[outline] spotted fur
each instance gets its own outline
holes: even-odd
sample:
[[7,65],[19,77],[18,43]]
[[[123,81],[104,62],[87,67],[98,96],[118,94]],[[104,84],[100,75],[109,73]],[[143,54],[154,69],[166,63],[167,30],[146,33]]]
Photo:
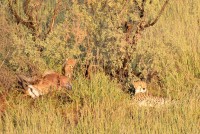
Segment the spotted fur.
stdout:
[[139,106],[143,106],[152,107],[160,106],[168,104],[174,103],[174,101],[170,99],[161,97],[157,97],[147,93],[147,85],[146,83],[142,81],[137,81],[139,82],[133,82],[133,85],[135,89],[135,94],[132,98],[133,103],[135,103],[139,105]]
[[159,97],[153,96],[151,94],[143,93],[139,93],[137,94],[132,98],[133,102],[139,105],[140,106],[146,106],[153,107],[160,106],[164,105],[169,104],[173,101],[169,100],[171,99]]

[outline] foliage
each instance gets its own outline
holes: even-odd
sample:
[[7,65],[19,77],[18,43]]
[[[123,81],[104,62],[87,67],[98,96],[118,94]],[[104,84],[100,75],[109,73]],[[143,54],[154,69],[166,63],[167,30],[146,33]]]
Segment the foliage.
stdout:
[[[199,8],[200,2],[196,0],[191,1],[187,0],[183,1],[170,1],[163,13],[155,25],[147,28],[141,32],[136,44],[131,44],[137,30],[138,22],[142,21],[151,22],[155,19],[163,5],[164,1],[152,0],[146,0],[144,20],[141,20],[141,15],[138,11],[138,6],[132,1],[126,1],[122,0],[112,1],[104,0],[100,1],[92,0],[72,0],[63,1],[63,8],[56,17],[52,30],[46,35],[57,1],[43,1],[42,8],[38,11],[40,19],[39,32],[42,36],[35,36],[32,29],[18,22],[10,11],[9,5],[7,0],[0,1],[0,17],[1,21],[0,26],[0,82],[0,90],[12,89],[8,92],[6,104],[7,108],[0,121],[0,131],[3,133],[67,133],[100,133],[195,133],[199,133],[199,108],[198,106],[200,98],[199,88],[200,68],[200,32],[199,28],[200,24]],[[44,70],[51,69],[60,72],[64,60],[71,57],[79,59],[80,69],[89,62],[99,65],[104,69],[104,73],[94,75],[90,81],[81,76],[81,71],[76,70],[75,80],[73,82],[73,92],[64,92],[53,93],[35,100],[25,97],[16,90],[16,73],[20,73],[31,76],[36,75],[40,75]],[[132,105],[128,95],[120,90],[119,81],[128,85],[130,80],[137,80],[142,79],[148,81],[148,88],[151,93],[158,96],[163,96],[175,99],[179,102],[179,105],[155,109],[138,107]],[[20,16],[26,20],[28,19],[22,8],[24,1],[18,1],[19,5],[13,3],[15,8]],[[140,7],[142,7],[142,0],[137,0]],[[125,59],[130,60],[125,64]]]
[[[164,11],[156,7],[156,5],[162,5],[163,3],[156,2],[152,4],[152,2],[142,1],[135,1],[129,2],[121,0],[117,1],[108,1],[104,0],[100,2],[94,1],[85,1],[85,3],[78,1],[68,1],[68,3],[63,3],[62,1],[52,2],[57,4],[51,5],[45,10],[41,10],[47,6],[41,1],[37,1],[37,6],[33,7],[34,2],[30,1],[26,2],[26,1],[18,4],[17,9],[19,8],[20,12],[24,12],[24,16],[28,16],[31,23],[28,27],[24,21],[19,20],[23,26],[24,25],[30,29],[33,25],[33,36],[38,38],[40,40],[39,36],[40,32],[38,31],[46,31],[46,26],[41,30],[41,26],[48,22],[48,19],[42,16],[46,15],[47,18],[49,15],[49,13],[44,11],[48,11],[52,8],[54,9],[54,13],[52,17],[49,21],[50,24],[52,19],[54,23],[56,17],[61,9],[59,8],[62,3],[62,8],[67,10],[61,13],[62,17],[57,19],[57,28],[61,30],[61,26],[66,31],[62,31],[67,35],[63,35],[63,34],[54,30],[52,34],[45,35],[45,41],[39,43],[39,47],[43,46],[46,51],[42,53],[47,61],[48,65],[53,66],[50,62],[54,60],[54,64],[60,63],[60,60],[57,58],[63,58],[63,56],[55,55],[58,52],[63,53],[64,51],[68,51],[67,48],[72,47],[76,48],[75,53],[79,48],[80,53],[76,53],[76,57],[80,57],[83,62],[93,61],[95,65],[96,64],[104,68],[106,73],[124,83],[131,80],[137,73],[135,69],[131,64],[134,60],[133,53],[135,53],[135,49],[136,45],[141,33],[146,27],[153,26],[156,21],[152,21],[154,16],[156,19],[155,11],[159,12],[159,10]],[[12,13],[18,21],[19,16],[16,12],[12,2],[9,2],[9,6]],[[65,17],[65,22],[58,26],[58,22],[62,22]],[[55,50],[53,46],[57,47],[58,43],[60,49]],[[53,25],[49,24],[50,28],[52,29]],[[43,18],[45,22],[43,23],[41,18]],[[57,43],[55,45],[51,45],[51,43]],[[48,49],[50,45],[52,50]],[[48,37],[53,35],[56,37]],[[34,12],[31,15],[30,11]],[[152,10],[154,12],[148,13]],[[48,55],[52,54],[52,57]]]

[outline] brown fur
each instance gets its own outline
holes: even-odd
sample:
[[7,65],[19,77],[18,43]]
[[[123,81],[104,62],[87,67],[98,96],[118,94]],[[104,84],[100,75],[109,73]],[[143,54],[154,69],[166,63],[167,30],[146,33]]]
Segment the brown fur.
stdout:
[[[47,74],[44,76],[42,78],[39,82],[39,83],[33,85],[31,85],[35,88],[40,92],[43,94],[46,94],[50,92],[50,91],[57,90],[61,90],[63,88],[67,88],[67,85],[71,85],[71,82],[69,78],[65,76],[61,75],[57,73],[49,73],[51,74]],[[29,94],[28,91],[25,93]]]
[[29,84],[33,84],[40,83],[38,82],[42,79],[41,78],[37,77],[30,77],[32,78],[28,77],[27,77],[23,75],[16,75],[18,80],[18,84],[24,89],[27,89],[27,87]]
[[[64,65],[63,70],[64,75],[60,75],[60,74],[53,71],[48,71],[43,74],[42,77],[38,78],[29,78],[25,76],[21,75],[18,76],[21,82],[24,89],[26,89],[25,94],[32,96],[34,98],[35,98],[34,96],[38,97],[40,95],[46,94],[53,90],[60,90],[63,88],[71,89],[71,83],[73,72],[74,67],[76,64],[76,60],[74,59],[66,59],[66,61]],[[24,84],[25,82],[28,86],[29,87],[25,87]]]

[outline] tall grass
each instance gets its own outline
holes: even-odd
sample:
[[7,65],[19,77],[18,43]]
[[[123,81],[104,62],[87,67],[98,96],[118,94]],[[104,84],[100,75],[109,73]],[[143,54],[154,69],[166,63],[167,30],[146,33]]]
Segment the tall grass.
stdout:
[[[196,87],[190,94],[181,94],[177,101],[177,105],[157,108],[150,108],[140,107],[132,104],[128,94],[124,94],[118,87],[117,83],[111,80],[103,74],[98,74],[93,76],[93,80],[89,81],[80,76],[74,81],[73,93],[71,92],[62,92],[41,97],[35,100],[17,95],[17,92],[9,95],[7,99],[9,107],[0,121],[1,133],[59,133],[121,133],[161,133],[165,134],[184,133],[200,133],[199,124],[199,118],[200,112],[199,108],[200,96],[199,97],[200,87]],[[63,103],[66,98],[62,96],[68,96],[68,102]]]
[[[172,134],[180,133],[187,134],[196,134],[200,133],[200,64],[200,21],[200,2],[197,0],[189,1],[191,0],[178,1],[171,1],[167,9],[156,25],[148,29],[143,33],[143,37],[137,46],[135,57],[139,55],[144,59],[144,65],[159,72],[161,78],[164,85],[163,89],[152,86],[156,83],[150,83],[148,89],[153,93],[176,99],[177,103],[176,105],[157,108],[138,107],[132,104],[129,95],[121,91],[116,81],[111,80],[104,74],[100,73],[93,76],[91,80],[87,80],[81,76],[77,76],[73,82],[73,92],[64,92],[52,93],[34,100],[28,97],[24,97],[18,92],[14,90],[7,95],[7,107],[6,111],[2,116],[0,120],[0,132],[5,134],[20,133],[53,133],[57,134],[68,133],[112,133],[121,134],[126,133],[130,134],[134,133],[139,134],[153,133]],[[33,57],[33,52],[31,48],[30,52]],[[20,38],[24,41],[26,39]],[[30,47],[26,45],[25,47]]]

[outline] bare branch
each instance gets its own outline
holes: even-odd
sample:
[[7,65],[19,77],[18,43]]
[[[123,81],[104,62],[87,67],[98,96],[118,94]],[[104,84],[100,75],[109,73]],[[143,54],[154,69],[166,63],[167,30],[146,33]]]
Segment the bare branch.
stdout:
[[140,13],[140,18],[143,18],[144,16],[144,10],[146,9],[144,9],[146,1],[147,0],[142,0],[141,7],[139,4],[137,1],[138,0],[134,0],[134,2],[136,6]]
[[129,0],[126,0],[124,3],[122,8],[120,12],[118,13],[120,17],[123,13],[124,11],[124,9],[127,9],[125,8],[127,5],[128,2],[129,4]]
[[[158,15],[153,22],[149,23],[145,22],[143,19],[144,16],[143,15],[142,17],[139,23],[138,23],[136,31],[134,36],[133,37],[131,45],[132,44],[137,44],[137,42],[141,37],[141,32],[146,28],[154,25],[158,20],[162,14],[164,10],[165,9],[167,4],[168,4],[169,0],[166,0]],[[140,16],[140,18],[142,14],[145,15],[143,14],[144,10],[144,4],[146,3],[142,3],[142,7],[140,8],[142,8]],[[146,0],[143,0],[143,2],[146,2]]]
[[152,26],[157,22],[165,9],[169,1],[170,0],[166,0],[158,15],[153,22],[149,23],[144,26],[144,28]]
[[28,21],[28,22],[24,20],[24,19],[20,17],[12,5],[12,4],[11,0],[8,0],[9,7],[12,14],[13,14],[15,18],[18,23],[21,23],[27,27],[33,29],[31,30],[35,30],[35,28],[32,23]]
[[142,10],[141,7],[140,7],[138,2],[136,1],[138,0],[134,0],[134,2],[136,5],[138,10],[141,11]]
[[29,18],[26,20],[24,19],[18,14],[13,5],[12,0],[8,0],[9,7],[12,15],[14,15],[15,19],[16,19],[17,23],[21,23],[22,24],[33,31],[33,35],[36,37],[39,37],[39,27],[40,29],[39,24],[39,22],[37,18],[38,12],[38,11],[41,7],[43,0],[37,0],[37,1],[35,0],[33,4],[31,0],[25,0],[23,3],[23,8],[24,14]]
[[61,10],[62,1],[60,0],[57,2],[59,3],[57,3],[53,13],[53,15],[51,19],[51,21],[49,25],[49,29],[46,34],[50,34],[48,33],[52,32],[54,26],[55,20],[58,14]]
[[30,11],[28,11],[28,6],[30,2],[30,0],[25,0],[23,4],[23,9],[25,14],[30,18],[31,18],[30,15]]
[[25,14],[29,17],[29,21],[33,21],[31,22],[36,23],[37,22],[37,18],[36,20],[37,17],[37,14],[36,14],[41,7],[43,2],[43,0],[36,0],[34,1],[34,5],[29,2],[32,0],[25,0],[23,4],[23,9]]
[[142,9],[141,11],[140,18],[143,18],[144,16],[144,10],[146,9],[144,9],[146,1],[147,0],[142,0],[141,10]]

